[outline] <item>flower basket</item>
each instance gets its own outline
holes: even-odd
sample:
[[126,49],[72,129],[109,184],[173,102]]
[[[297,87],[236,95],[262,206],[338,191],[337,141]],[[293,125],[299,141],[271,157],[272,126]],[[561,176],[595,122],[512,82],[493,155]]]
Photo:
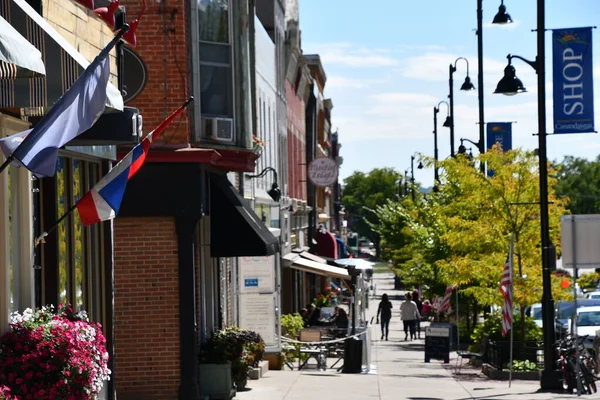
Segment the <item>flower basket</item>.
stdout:
[[264,148],[265,144],[265,142],[261,140],[255,135],[253,135],[252,140],[253,149],[252,147],[253,152],[259,155],[261,154]]
[[47,399],[84,400],[95,399],[102,389],[105,381],[109,379],[110,371],[107,367],[108,354],[105,346],[106,340],[102,334],[100,324],[89,322],[85,312],[74,313],[70,305],[59,305],[58,313],[54,313],[53,305],[34,310],[26,309],[21,316],[17,311],[11,315],[10,331],[0,337],[0,397],[13,400],[30,399],[43,400]]
[[246,387],[249,369],[258,366],[259,361],[262,359],[264,353],[265,345],[259,334],[233,326],[218,331],[201,349],[199,358],[200,364],[222,364],[229,363],[231,370],[231,380],[237,391]]

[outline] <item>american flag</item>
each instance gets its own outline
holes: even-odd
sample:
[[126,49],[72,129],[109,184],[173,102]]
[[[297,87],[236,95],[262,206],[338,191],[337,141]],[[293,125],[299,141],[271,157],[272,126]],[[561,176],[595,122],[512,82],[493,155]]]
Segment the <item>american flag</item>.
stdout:
[[444,297],[443,298],[439,306],[438,311],[438,312],[442,312],[448,310],[450,307],[450,302],[452,294],[452,293],[457,287],[457,285],[449,285],[451,286],[447,286]]
[[513,242],[511,239],[509,254],[505,263],[500,284],[500,291],[504,299],[504,304],[502,310],[502,336],[505,337],[512,328],[513,320],[512,290],[513,246],[514,248]]

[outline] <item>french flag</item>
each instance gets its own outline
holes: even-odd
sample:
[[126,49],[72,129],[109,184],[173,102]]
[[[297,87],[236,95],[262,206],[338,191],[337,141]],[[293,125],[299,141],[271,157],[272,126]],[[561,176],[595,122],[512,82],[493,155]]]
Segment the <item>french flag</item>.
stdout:
[[151,144],[155,139],[159,137],[175,118],[178,117],[193,100],[192,96],[183,105],[174,112],[149,134],[137,145],[88,192],[84,196],[76,205],[79,214],[82,221],[85,226],[112,219],[117,215],[126,189],[127,183],[141,168],[145,160]]

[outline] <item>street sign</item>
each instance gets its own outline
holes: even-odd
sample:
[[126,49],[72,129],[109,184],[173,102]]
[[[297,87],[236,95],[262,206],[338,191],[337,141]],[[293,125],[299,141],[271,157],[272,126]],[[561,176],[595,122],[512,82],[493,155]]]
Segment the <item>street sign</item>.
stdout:
[[561,237],[562,259],[563,268],[570,268],[585,269],[600,268],[600,248],[598,240],[600,236],[600,214],[590,214],[588,215],[566,215],[561,217]]
[[308,176],[310,180],[314,185],[324,187],[329,186],[335,183],[338,177],[338,164],[334,159],[327,157],[320,157],[312,160],[308,167]]

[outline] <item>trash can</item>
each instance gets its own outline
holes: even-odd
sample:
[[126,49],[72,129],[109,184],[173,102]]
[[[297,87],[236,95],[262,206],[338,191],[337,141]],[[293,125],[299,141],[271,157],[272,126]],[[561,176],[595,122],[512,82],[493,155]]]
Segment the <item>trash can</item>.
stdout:
[[342,371],[344,373],[362,373],[362,346],[363,344],[361,338],[353,337],[355,338],[350,338],[345,341],[344,356],[344,363]]

